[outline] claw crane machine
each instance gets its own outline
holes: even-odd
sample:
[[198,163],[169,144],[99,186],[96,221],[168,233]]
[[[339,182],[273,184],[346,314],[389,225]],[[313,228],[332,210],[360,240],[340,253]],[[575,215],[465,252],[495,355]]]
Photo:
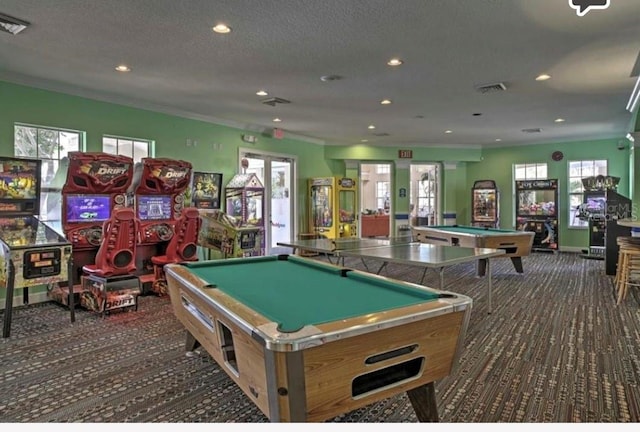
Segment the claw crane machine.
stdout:
[[499,192],[496,183],[492,180],[478,180],[474,182],[472,190],[472,213],[471,224],[476,227],[499,228]]
[[313,178],[309,180],[310,209],[309,214],[310,232],[332,239],[343,237],[357,237],[357,230],[356,210],[357,206],[357,192],[356,181],[350,178],[334,177],[325,177],[321,178]]

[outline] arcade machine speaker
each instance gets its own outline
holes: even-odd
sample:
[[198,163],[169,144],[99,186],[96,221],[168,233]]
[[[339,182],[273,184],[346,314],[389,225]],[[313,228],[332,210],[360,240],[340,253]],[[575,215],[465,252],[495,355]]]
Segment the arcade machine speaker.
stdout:
[[88,309],[103,313],[115,309],[130,307],[137,309],[137,298],[141,291],[139,277],[133,274],[136,270],[135,260],[136,246],[139,236],[139,223],[132,208],[116,208],[113,212],[111,218],[103,223],[102,243],[96,255],[95,264],[86,265],[82,267],[85,274],[82,278],[83,293],[81,299],[81,304]]
[[151,259],[154,267],[154,273],[155,279],[151,290],[158,295],[167,295],[167,285],[164,270],[164,265],[171,263],[175,263],[189,261],[197,261],[197,241],[201,223],[198,209],[194,207],[190,207],[183,210],[175,225],[175,232],[167,246],[165,255],[152,257]]

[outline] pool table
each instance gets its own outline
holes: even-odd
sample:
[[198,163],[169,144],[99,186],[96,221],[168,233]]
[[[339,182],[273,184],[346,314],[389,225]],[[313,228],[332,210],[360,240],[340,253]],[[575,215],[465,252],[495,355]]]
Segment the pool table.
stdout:
[[229,376],[271,421],[323,421],[402,392],[406,391],[419,421],[438,421],[434,382],[450,374],[459,355],[469,320],[472,302],[469,297],[416,285],[293,255],[279,255],[166,265],[165,269],[173,311],[187,330],[187,351],[202,346]]
[[[416,241],[434,244],[449,245],[465,247],[501,249],[505,251],[501,258],[510,257],[517,273],[523,273],[522,257],[530,254],[535,233],[527,231],[510,230],[480,227],[456,225],[426,226],[412,227],[412,233]],[[478,262],[478,275],[483,277],[486,271],[485,263]]]

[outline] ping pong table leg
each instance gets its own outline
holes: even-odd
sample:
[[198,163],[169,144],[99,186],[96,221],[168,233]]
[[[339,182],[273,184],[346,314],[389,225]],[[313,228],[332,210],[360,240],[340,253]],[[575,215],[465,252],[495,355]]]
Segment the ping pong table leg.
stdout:
[[421,278],[420,283],[422,285],[424,285],[424,279],[428,270],[428,267],[424,267],[423,273]]
[[492,272],[491,259],[487,258],[486,261],[486,276],[488,280],[487,282],[488,286],[488,307],[489,309],[488,314],[492,314]]

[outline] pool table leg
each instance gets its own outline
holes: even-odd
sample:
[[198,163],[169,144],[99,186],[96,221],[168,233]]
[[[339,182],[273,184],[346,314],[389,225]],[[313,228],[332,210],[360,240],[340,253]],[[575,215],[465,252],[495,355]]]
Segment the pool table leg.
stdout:
[[519,273],[523,273],[523,268],[522,261],[521,257],[511,257],[511,260],[514,266],[515,270]]
[[407,395],[416,414],[416,416],[420,422],[439,422],[435,391],[435,385],[434,381],[429,383],[407,391]]
[[191,332],[187,331],[185,346],[185,350],[189,352],[189,351],[193,351],[197,349],[201,344],[199,342],[191,333]]

